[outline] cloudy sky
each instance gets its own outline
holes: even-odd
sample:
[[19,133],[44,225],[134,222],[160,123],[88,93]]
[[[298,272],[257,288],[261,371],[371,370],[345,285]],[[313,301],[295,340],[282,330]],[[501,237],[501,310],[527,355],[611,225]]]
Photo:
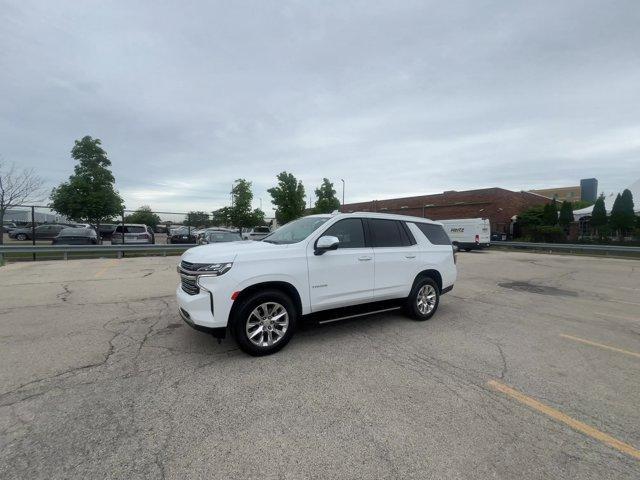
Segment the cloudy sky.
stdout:
[[156,1],[0,1],[0,158],[38,171],[49,187],[67,178],[75,164],[69,155],[74,139],[89,135],[100,138],[112,161],[118,187],[130,209],[147,203],[157,210],[210,210],[227,204],[232,180],[242,177],[253,181],[256,207],[262,197],[264,210],[271,212],[268,193],[277,173],[286,169],[301,178],[309,193],[326,175],[341,192],[340,178],[346,179],[346,202],[496,186],[519,190],[578,184],[579,178],[597,177],[602,191],[618,191],[640,176],[640,1],[618,1],[385,1]]

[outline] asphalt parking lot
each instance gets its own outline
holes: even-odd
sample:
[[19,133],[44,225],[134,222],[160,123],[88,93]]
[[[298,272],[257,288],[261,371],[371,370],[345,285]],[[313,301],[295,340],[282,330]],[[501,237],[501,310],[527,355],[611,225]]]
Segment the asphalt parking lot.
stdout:
[[273,356],[254,359],[241,353],[230,339],[221,343],[182,324],[175,311],[176,257],[162,257],[16,263],[0,268],[0,477],[4,479],[44,478],[258,478],[262,479],[345,478],[537,478],[640,479],[640,261],[494,251],[459,254],[459,280],[432,320],[420,324],[394,313],[329,325],[304,327],[284,350]]

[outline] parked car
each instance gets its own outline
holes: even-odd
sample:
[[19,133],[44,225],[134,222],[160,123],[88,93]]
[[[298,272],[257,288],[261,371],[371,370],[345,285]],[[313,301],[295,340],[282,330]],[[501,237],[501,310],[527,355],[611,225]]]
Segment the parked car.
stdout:
[[226,230],[220,230],[208,229],[198,238],[198,243],[202,244],[221,243],[231,242],[238,241],[244,241],[240,233]]
[[270,227],[266,226],[257,226],[245,233],[243,233],[243,238],[250,240],[261,240],[271,233]]
[[52,241],[52,245],[93,245],[97,244],[97,232],[92,228],[64,228]]
[[124,224],[124,232],[123,231],[123,224],[118,224],[115,229],[111,239],[111,244],[123,244],[123,233],[124,233],[124,244],[154,244],[155,240],[154,233],[150,228],[143,224]]
[[101,224],[98,230],[100,234],[100,237],[105,240],[111,240],[112,236],[116,229],[116,224]]
[[331,321],[401,308],[416,320],[427,320],[435,314],[442,294],[452,290],[456,276],[455,255],[450,241],[441,224],[421,218],[396,215],[368,213],[343,214],[307,216],[284,225],[259,242],[235,242],[191,248],[183,254],[178,269],[181,281],[176,292],[179,312],[184,321],[195,329],[224,338],[227,327],[243,350],[252,355],[270,354],[282,348],[291,339],[301,318]]
[[18,228],[16,224],[12,222],[3,222],[2,227],[2,232],[7,233],[8,233],[17,228]]
[[192,228],[193,229],[183,228],[173,230],[172,234],[168,235],[167,240],[167,244],[197,244],[197,239],[196,230]]
[[481,249],[490,246],[491,239],[490,224],[489,219],[477,218],[469,218],[467,219],[461,219],[439,220],[443,225],[453,244],[457,246],[462,250],[469,251],[473,249]]
[[[68,225],[52,224],[46,224],[35,227],[35,240],[49,240],[55,238],[64,228],[68,228]],[[33,236],[33,231],[31,227],[27,228],[16,228],[9,232],[9,237],[20,241],[31,240]]]

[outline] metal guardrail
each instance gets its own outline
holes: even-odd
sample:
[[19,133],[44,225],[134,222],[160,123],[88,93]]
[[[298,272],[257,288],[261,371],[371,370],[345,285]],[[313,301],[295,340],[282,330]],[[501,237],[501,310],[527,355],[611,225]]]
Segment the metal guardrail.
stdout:
[[634,246],[603,245],[583,244],[570,244],[548,243],[518,242],[502,241],[496,241],[491,243],[491,247],[508,247],[513,248],[554,251],[583,252],[606,254],[640,254],[640,247]]
[[[15,253],[41,254],[46,253],[60,253],[66,261],[70,253],[106,253],[115,252],[118,258],[122,257],[124,252],[158,252],[164,255],[168,253],[179,253],[198,245],[196,244],[170,244],[164,245],[150,244],[126,245],[32,245],[0,245],[0,261],[4,260],[5,256]],[[505,247],[517,249],[576,252],[607,254],[623,254],[640,255],[640,247],[632,246],[597,245],[585,244],[568,244],[521,242],[498,241],[490,243],[492,247]]]
[[165,256],[168,253],[178,253],[199,245],[195,244],[169,244],[165,245],[149,244],[128,245],[44,245],[40,246],[26,245],[0,245],[0,261],[13,253],[29,253],[33,254],[54,253],[62,254],[63,258],[67,261],[69,253],[108,253],[115,252],[118,258],[122,257],[124,252],[158,252]]

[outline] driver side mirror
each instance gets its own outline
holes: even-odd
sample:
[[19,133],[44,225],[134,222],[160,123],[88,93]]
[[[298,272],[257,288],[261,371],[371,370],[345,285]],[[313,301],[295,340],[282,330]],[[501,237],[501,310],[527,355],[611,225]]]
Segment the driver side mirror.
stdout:
[[314,253],[317,255],[321,255],[330,250],[336,250],[339,245],[339,239],[334,236],[322,236],[317,240]]

